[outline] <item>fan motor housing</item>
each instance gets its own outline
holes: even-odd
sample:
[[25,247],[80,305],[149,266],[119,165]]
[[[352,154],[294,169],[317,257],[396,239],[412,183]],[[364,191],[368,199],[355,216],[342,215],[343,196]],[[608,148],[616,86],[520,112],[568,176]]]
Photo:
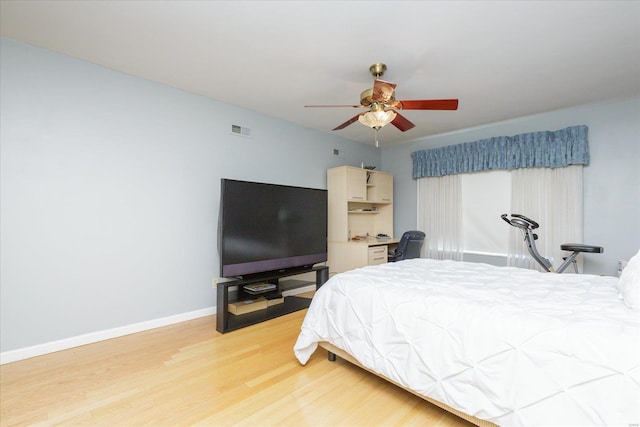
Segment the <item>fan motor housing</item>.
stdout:
[[[367,107],[378,102],[373,100],[373,89],[371,88],[366,90],[361,93],[360,98],[360,104],[363,106]],[[389,99],[389,103],[395,101],[395,90]]]

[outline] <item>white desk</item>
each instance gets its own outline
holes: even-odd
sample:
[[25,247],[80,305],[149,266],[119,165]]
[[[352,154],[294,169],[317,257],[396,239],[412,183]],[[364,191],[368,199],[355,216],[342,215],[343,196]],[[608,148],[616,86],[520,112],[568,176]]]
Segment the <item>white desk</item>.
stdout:
[[365,266],[386,263],[388,250],[398,244],[400,238],[380,239],[380,240],[370,236],[369,238],[344,242],[336,242],[332,241],[328,242],[329,250],[330,255],[328,261],[330,273],[338,273]]

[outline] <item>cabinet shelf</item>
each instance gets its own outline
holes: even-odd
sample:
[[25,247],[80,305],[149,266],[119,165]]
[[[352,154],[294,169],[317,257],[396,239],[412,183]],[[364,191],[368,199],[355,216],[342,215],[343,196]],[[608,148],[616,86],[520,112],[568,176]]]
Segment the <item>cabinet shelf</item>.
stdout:
[[230,313],[226,313],[226,328],[223,330],[218,329],[219,332],[227,332],[245,327],[297,311],[308,308],[312,299],[293,296],[284,297],[284,302],[279,304],[245,314],[237,315]]
[[[329,279],[329,268],[325,266],[317,266],[309,268],[300,269],[281,274],[277,273],[260,279],[234,280],[217,284],[216,317],[216,331],[223,333],[251,325],[300,310],[307,308],[311,302],[311,298],[306,298],[294,296],[285,296],[282,303],[274,305],[258,310],[243,314],[236,315],[229,312],[229,303],[241,301],[258,296],[247,293],[243,289],[244,285],[266,281],[277,284],[277,288],[260,295],[281,293],[305,285],[310,285],[314,283],[297,280],[279,280],[283,278],[309,272],[316,272],[316,290]],[[231,291],[235,290],[234,296]]]
[[348,200],[349,205],[350,204],[361,204],[380,205],[387,205],[393,203],[389,201],[385,201],[365,200]]
[[365,215],[373,215],[381,213],[378,211],[352,211],[348,213],[350,214]]

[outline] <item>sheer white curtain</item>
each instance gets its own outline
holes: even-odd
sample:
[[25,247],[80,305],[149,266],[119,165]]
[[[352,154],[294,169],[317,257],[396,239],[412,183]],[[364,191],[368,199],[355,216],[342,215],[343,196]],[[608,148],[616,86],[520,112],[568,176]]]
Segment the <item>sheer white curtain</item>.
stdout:
[[425,242],[423,246],[423,256],[428,258],[462,260],[463,251],[462,242],[462,212],[461,187],[459,175],[448,175],[440,177],[421,178],[417,180],[418,218],[417,222],[418,228],[426,234]]
[[[556,269],[563,263],[562,257],[571,254],[560,249],[561,243],[581,243],[583,239],[583,197],[582,164],[558,168],[525,168],[512,170],[511,213],[525,215],[541,225],[535,232],[540,237],[536,242],[536,246],[541,255],[549,259]],[[528,252],[520,230],[511,227],[508,256],[508,265],[512,266],[543,270]],[[578,257],[579,268],[581,268],[582,257]],[[570,266],[567,272],[574,271]]]

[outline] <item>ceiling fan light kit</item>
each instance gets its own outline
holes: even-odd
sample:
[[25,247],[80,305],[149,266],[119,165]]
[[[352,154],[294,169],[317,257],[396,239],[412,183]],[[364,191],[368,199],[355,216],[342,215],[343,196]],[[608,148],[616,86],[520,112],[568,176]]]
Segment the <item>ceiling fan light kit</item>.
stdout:
[[355,116],[333,129],[334,131],[342,129],[357,121],[366,126],[373,128],[376,132],[375,142],[377,148],[378,144],[377,134],[379,129],[390,123],[404,133],[416,125],[397,112],[396,109],[413,110],[458,110],[458,99],[424,100],[409,100],[399,101],[395,99],[396,83],[380,80],[387,68],[384,63],[377,63],[370,66],[369,70],[374,78],[374,85],[372,89],[368,89],[362,92],[360,98],[360,105],[308,105],[304,107],[345,107],[366,108],[370,110]]
[[370,127],[374,129],[379,129],[386,125],[390,123],[396,118],[397,114],[394,110],[385,110],[383,105],[377,104],[372,107],[371,111],[359,114],[358,121],[364,125]]

